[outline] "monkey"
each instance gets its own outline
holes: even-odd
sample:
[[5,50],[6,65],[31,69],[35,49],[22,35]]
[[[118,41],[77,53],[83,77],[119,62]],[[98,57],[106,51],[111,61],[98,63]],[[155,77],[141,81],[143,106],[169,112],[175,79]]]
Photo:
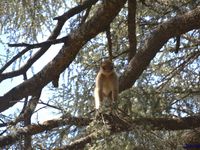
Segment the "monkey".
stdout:
[[118,97],[119,89],[119,85],[118,76],[114,69],[114,65],[111,60],[107,59],[101,63],[99,72],[98,73],[95,80],[95,87],[94,92],[95,106],[96,110],[99,110],[100,104],[104,99],[106,96],[111,102],[111,111],[112,109],[112,105],[115,101],[115,105],[116,104]]

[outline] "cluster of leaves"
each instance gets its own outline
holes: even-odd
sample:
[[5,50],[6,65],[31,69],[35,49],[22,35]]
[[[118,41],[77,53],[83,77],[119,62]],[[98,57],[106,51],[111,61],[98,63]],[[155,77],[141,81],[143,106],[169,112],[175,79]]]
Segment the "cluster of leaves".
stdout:
[[[194,30],[177,37],[171,38],[162,48],[143,73],[131,88],[120,93],[119,109],[130,119],[149,117],[155,118],[164,117],[172,118],[190,116],[199,113],[200,91],[200,69],[199,30]],[[55,89],[50,83],[40,99],[38,107],[35,111],[35,117],[44,111],[44,107],[58,115],[69,115],[94,118],[94,113],[92,111],[94,107],[93,92],[95,76],[98,70],[98,65],[102,58],[108,57],[108,44],[105,32],[102,32],[82,47],[79,53],[70,65],[60,76],[59,87]],[[32,136],[32,146],[39,149],[50,149],[66,145],[88,134],[95,133],[92,137],[95,138],[85,147],[89,149],[129,149],[181,149],[184,142],[182,137],[185,131],[152,131],[150,126],[146,125],[145,129],[140,127],[125,132],[121,132],[114,134],[110,132],[110,125],[106,122],[103,117],[99,120],[95,120],[86,127],[80,127],[69,125],[61,126],[50,131]],[[29,43],[37,42],[51,32],[54,26],[52,19],[62,10],[69,9],[69,5],[82,4],[82,1],[78,2],[72,0],[69,2],[57,0],[50,1],[44,0],[40,1],[34,0],[11,0],[0,3],[0,16],[2,16],[0,24],[1,34],[5,36],[8,42],[15,43],[22,41]],[[162,23],[169,20],[173,17],[177,16],[194,9],[199,5],[200,1],[180,0],[172,1],[158,0],[154,1],[150,0],[137,0],[136,23],[137,51],[143,51],[145,45],[145,41],[149,38],[155,29]],[[127,57],[129,50],[128,24],[127,20],[128,16],[128,5],[127,3],[110,25],[113,54],[117,72],[122,76],[128,65],[129,61]],[[70,19],[61,34],[65,36],[69,32],[77,29],[84,23],[82,20],[87,12],[85,11]],[[10,51],[0,58],[0,62],[2,65],[19,51],[18,47],[10,53]],[[6,126],[6,133],[4,127],[1,134],[8,134],[17,130],[18,126],[14,127]],[[2,122],[10,122],[15,118],[12,113],[10,117],[1,115]],[[87,19],[89,20],[97,10],[98,2],[95,7],[91,7],[90,14]],[[23,148],[21,140],[12,148]],[[19,63],[24,62],[29,55],[27,55],[24,59],[20,59]],[[13,68],[17,68],[15,62]],[[9,9],[2,9],[5,7]]]

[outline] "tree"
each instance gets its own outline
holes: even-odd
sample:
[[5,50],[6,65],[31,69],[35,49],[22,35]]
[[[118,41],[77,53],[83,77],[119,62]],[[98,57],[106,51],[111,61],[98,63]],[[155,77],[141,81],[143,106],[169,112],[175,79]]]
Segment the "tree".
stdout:
[[[177,149],[185,142],[194,144],[193,141],[184,140],[186,131],[199,130],[200,123],[199,108],[199,84],[200,80],[199,59],[199,45],[200,10],[198,1],[192,1],[178,0],[170,2],[161,0],[157,1],[106,0],[102,1],[94,0],[70,1],[77,5],[55,18],[57,24],[50,23],[49,17],[53,17],[56,9],[62,11],[70,4],[55,0],[53,4],[48,1],[23,0],[16,4],[14,0],[9,3],[2,2],[1,9],[6,6],[11,10],[15,10],[14,16],[10,11],[1,11],[2,16],[1,32],[8,34],[10,50],[1,59],[0,81],[3,82],[7,79],[17,80],[17,76],[23,76],[24,80],[0,97],[1,124],[2,130],[0,141],[0,147],[27,149],[35,148],[42,149],[114,149],[121,147],[128,149]],[[95,119],[93,109],[93,99],[92,94],[97,67],[102,58],[111,55],[113,57],[120,76],[120,95],[118,107],[115,113],[104,111]],[[41,115],[43,106],[54,109],[62,116],[57,119],[48,120],[42,123],[32,123],[31,117],[35,114]],[[50,46],[63,44],[56,55],[38,72],[34,71],[34,66],[46,52],[50,51]],[[46,91],[47,86],[53,95],[44,101],[42,96]],[[41,35],[45,35],[48,30],[51,34],[46,41],[38,42]],[[11,107],[23,101],[23,107],[19,107],[15,117],[13,113],[17,108]],[[7,109],[12,110],[10,114],[4,113]],[[14,47],[14,52],[10,52],[11,47]],[[25,43],[17,42],[25,39]],[[12,64],[14,69],[9,71]],[[174,141],[181,136],[180,140]]]

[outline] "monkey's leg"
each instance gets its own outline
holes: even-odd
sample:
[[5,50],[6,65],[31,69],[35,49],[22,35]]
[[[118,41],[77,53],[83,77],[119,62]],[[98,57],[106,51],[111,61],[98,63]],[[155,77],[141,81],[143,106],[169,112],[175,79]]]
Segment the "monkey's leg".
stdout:
[[96,110],[98,110],[100,106],[100,101],[102,101],[103,97],[102,93],[101,95],[102,91],[102,90],[95,88],[94,94],[95,102],[95,106]]
[[110,112],[114,111],[112,110],[115,109],[114,105],[114,101],[112,97],[112,91],[108,96],[109,103],[110,111]]

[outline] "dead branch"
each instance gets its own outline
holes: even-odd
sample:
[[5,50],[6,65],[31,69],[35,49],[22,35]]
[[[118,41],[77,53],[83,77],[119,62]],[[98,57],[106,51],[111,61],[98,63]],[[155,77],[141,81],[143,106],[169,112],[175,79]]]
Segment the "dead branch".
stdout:
[[64,37],[59,39],[49,40],[39,43],[33,44],[22,43],[12,44],[8,44],[9,47],[29,47],[29,49],[38,48],[46,46],[49,46],[55,44],[63,43],[67,41],[68,36]]
[[179,35],[177,36],[176,37],[176,42],[175,53],[178,53],[180,46],[180,42],[181,36]]

